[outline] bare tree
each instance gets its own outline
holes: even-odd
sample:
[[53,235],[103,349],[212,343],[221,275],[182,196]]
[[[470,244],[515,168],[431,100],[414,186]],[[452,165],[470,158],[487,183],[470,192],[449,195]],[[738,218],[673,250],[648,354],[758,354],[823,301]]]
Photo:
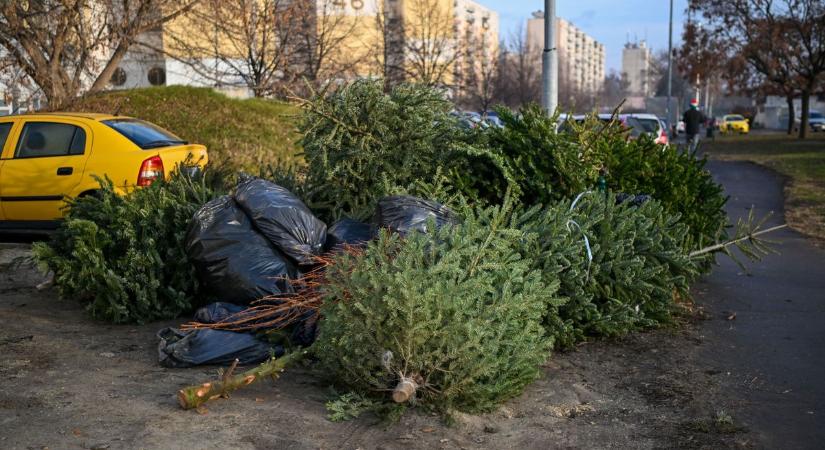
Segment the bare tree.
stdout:
[[[157,49],[177,59],[187,65],[201,77],[220,85],[240,85],[248,88],[256,98],[281,93],[290,76],[289,63],[297,26],[295,4],[289,0],[237,0],[230,2],[222,0],[205,0],[184,17],[178,19],[178,26],[164,35],[163,49]],[[191,30],[199,30],[194,35]]]
[[375,30],[378,34],[377,39],[372,39],[370,53],[372,59],[373,67],[377,68],[377,74],[384,82],[385,91],[389,91],[394,86],[403,81],[405,77],[404,59],[405,39],[405,28],[398,2],[391,0],[376,0],[376,9],[374,19]]
[[[690,6],[692,10],[701,12],[703,16],[713,27],[714,32],[726,37],[727,42],[736,45],[736,51],[773,86],[788,89],[793,85],[801,96],[801,120],[798,137],[804,138],[807,133],[810,97],[818,88],[825,74],[825,4],[820,0],[690,0]],[[793,94],[789,94],[789,104],[792,108]]]
[[404,45],[405,55],[404,66],[406,75],[410,80],[431,86],[443,86],[447,84],[447,76],[452,70],[455,63],[459,56],[459,41],[454,30],[455,20],[451,11],[443,2],[436,0],[409,0],[409,5],[407,10],[408,15],[405,19],[405,27],[406,37]]
[[500,80],[500,57],[499,46],[491,43],[482,38],[478,39],[474,36],[467,36],[463,42],[460,60],[456,62],[456,71],[455,82],[460,102],[470,108],[485,113],[490,110],[494,103],[499,101],[502,87]]
[[106,86],[123,57],[134,43],[139,34],[157,27],[190,10],[198,0],[41,0],[37,1],[0,1],[0,46],[14,63],[42,92],[52,109],[63,108],[83,93],[97,92]]
[[351,76],[359,64],[363,62],[353,45],[357,41],[353,37],[362,25],[361,17],[354,14],[347,14],[347,6],[356,10],[364,7],[365,2],[358,0],[292,0],[295,6],[296,34],[291,58],[291,64],[304,80],[314,86]]
[[620,104],[626,99],[630,85],[630,83],[626,76],[612,70],[605,78],[600,97],[602,105],[610,108],[614,108]]
[[499,80],[502,101],[510,107],[518,107],[539,101],[540,97],[541,67],[540,62],[541,50],[530,45],[523,26],[519,26],[510,36],[501,57],[502,62]]

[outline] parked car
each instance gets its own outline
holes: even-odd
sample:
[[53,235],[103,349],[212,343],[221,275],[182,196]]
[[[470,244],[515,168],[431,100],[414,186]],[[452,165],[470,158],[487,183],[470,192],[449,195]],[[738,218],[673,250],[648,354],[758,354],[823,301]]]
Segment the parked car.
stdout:
[[504,125],[497,112],[495,111],[487,111],[484,115],[483,120],[487,122],[489,125],[497,127],[503,127]]
[[[814,132],[825,131],[825,115],[817,111],[810,111],[808,121],[809,129]],[[801,119],[802,118],[798,117],[795,119],[795,123],[794,127],[797,132],[801,123]]]
[[637,137],[643,134],[647,135],[653,138],[656,143],[664,145],[668,144],[667,128],[663,121],[653,114],[641,113],[634,113],[630,114],[623,114],[619,116],[627,126],[638,129]]
[[[602,122],[609,122],[614,120],[620,124],[629,131],[628,137],[631,139],[636,139],[645,134],[650,135],[654,139],[656,143],[666,145],[668,142],[667,128],[663,121],[653,114],[637,113],[632,114],[621,114],[614,116],[611,114],[599,114],[595,117]],[[587,120],[588,115],[568,115],[564,114],[560,116],[558,128],[559,132],[570,131],[569,123],[574,122],[580,124]]]
[[94,176],[107,177],[112,181],[117,192],[124,193],[136,188],[149,185],[158,179],[168,178],[171,172],[184,163],[197,171],[208,162],[207,149],[201,145],[190,144],[168,131],[148,122],[128,117],[100,114],[60,113],[16,115],[0,117],[0,230],[33,231],[54,228],[65,213],[65,200],[92,194],[100,187]]
[[737,114],[729,114],[723,116],[721,121],[718,125],[720,133],[732,133],[734,132],[742,134],[749,134],[750,128],[748,121],[741,115]]

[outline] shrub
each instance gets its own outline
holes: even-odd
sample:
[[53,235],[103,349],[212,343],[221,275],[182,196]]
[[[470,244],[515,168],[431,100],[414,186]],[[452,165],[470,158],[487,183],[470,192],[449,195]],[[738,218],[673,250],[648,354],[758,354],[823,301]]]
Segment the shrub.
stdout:
[[276,158],[289,165],[300,165],[297,128],[296,124],[300,111],[293,105],[278,101],[260,98],[240,99],[231,98],[207,87],[202,88],[187,86],[154,87],[105,91],[82,99],[70,107],[76,111],[127,115],[150,121],[171,131],[189,142],[207,145],[211,166],[229,169],[232,173],[238,170],[254,171]]
[[197,209],[216,195],[203,178],[196,180],[177,174],[168,181],[160,181],[125,195],[117,195],[110,180],[101,180],[101,188],[97,194],[76,199],[70,203],[66,219],[51,241],[34,244],[34,254],[40,264],[54,272],[56,285],[63,297],[76,298],[85,302],[92,317],[118,323],[142,323],[154,320],[173,318],[193,307],[198,284],[194,269],[187,259],[184,248],[184,239],[190,220]]
[[516,229],[503,227],[503,212],[489,209],[479,217],[470,213],[461,225],[444,227],[430,235],[413,233],[404,238],[384,232],[362,252],[340,255],[328,269],[326,293],[321,311],[322,319],[315,349],[321,363],[336,380],[359,392],[385,397],[404,377],[418,381],[417,404],[444,412],[454,409],[471,412],[489,410],[500,401],[519,394],[526,385],[537,377],[552,345],[540,322],[549,305],[556,305],[559,301],[555,294],[558,285],[549,273],[542,274],[530,268],[531,261],[520,256],[519,249],[522,243],[533,238]]
[[[474,131],[462,127],[457,119],[450,114],[452,105],[439,90],[418,85],[400,85],[385,95],[381,81],[360,80],[328,95],[322,94],[304,105],[305,112],[300,128],[303,133],[302,143],[307,164],[305,176],[306,201],[322,218],[330,220],[342,215],[362,219],[370,214],[377,199],[387,194],[386,190],[395,186],[407,186],[417,181],[432,181],[436,173],[446,176],[452,186],[465,193],[488,189],[504,190],[506,185],[487,187],[485,172],[501,172],[501,165],[490,151],[472,146]],[[484,172],[472,172],[471,167]],[[508,179],[502,175],[494,179]]]
[[616,206],[615,196],[593,193],[582,197],[574,206],[571,201],[563,201],[543,210],[534,208],[520,215],[516,223],[526,232],[540,237],[531,246],[525,246],[522,253],[533,256],[535,267],[561,283],[560,293],[567,301],[556,310],[550,308],[544,322],[552,331],[557,329],[556,342],[563,347],[568,347],[589,336],[618,336],[639,328],[652,327],[669,321],[676,307],[675,298],[688,296],[689,283],[696,276],[696,268],[684,248],[688,228],[679,222],[678,217],[667,213],[658,202],[649,201],[637,207],[627,202]]

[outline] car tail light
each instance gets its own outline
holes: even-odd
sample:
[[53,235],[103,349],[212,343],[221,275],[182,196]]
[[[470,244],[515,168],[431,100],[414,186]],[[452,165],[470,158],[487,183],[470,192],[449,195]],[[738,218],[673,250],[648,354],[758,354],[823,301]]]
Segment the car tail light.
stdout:
[[660,129],[659,133],[659,137],[655,140],[655,143],[664,145],[668,144],[668,137],[666,133],[663,129]]
[[164,168],[162,160],[159,156],[153,156],[143,161],[141,165],[137,182],[137,186],[150,186],[155,180],[164,178]]

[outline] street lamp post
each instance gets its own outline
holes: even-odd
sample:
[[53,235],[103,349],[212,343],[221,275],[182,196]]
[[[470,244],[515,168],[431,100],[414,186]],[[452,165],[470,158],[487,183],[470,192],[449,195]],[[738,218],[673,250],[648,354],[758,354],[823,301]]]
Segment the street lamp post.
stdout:
[[557,108],[558,94],[557,58],[555,24],[555,0],[545,0],[544,21],[544,48],[542,56],[542,106],[549,116],[554,114]]
[[670,0],[669,23],[668,55],[667,101],[666,113],[668,124],[672,124],[672,108],[671,104],[672,98],[672,56],[673,51],[672,47],[673,31],[673,0]]

